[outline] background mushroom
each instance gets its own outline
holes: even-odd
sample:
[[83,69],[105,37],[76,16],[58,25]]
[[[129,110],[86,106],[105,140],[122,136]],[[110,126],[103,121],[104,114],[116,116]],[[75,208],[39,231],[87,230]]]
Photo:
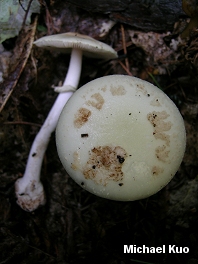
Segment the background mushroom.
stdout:
[[96,195],[114,200],[127,201],[141,199],[149,196],[157,192],[161,189],[170,181],[177,171],[182,161],[185,150],[186,142],[186,137],[184,123],[180,113],[175,105],[165,93],[153,85],[147,82],[134,77],[119,75],[113,75],[94,80],[81,87],[68,102],[65,106],[61,114],[56,131],[56,139],[59,156],[62,163],[70,176],[80,185],[87,190]]
[[34,42],[35,45],[42,48],[46,48],[52,50],[57,50],[61,52],[67,52],[71,51],[71,59],[66,77],[62,87],[58,88],[58,92],[63,92],[58,96],[42,127],[36,137],[31,148],[28,159],[25,172],[22,178],[18,179],[15,184],[15,187],[17,199],[17,203],[26,211],[34,211],[39,205],[43,205],[45,202],[45,197],[42,183],[40,181],[40,172],[44,155],[52,132],[54,131],[60,114],[65,104],[78,86],[81,71],[82,57],[83,54],[90,57],[104,59],[112,59],[117,57],[117,53],[112,48],[106,44],[93,39],[93,38],[83,35],[75,33],[64,33],[45,37],[44,37]]

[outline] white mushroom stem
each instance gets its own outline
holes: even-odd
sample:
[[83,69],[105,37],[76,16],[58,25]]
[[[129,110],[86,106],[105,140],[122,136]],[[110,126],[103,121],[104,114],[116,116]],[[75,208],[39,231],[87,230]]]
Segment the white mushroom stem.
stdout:
[[[43,158],[49,142],[52,132],[55,130],[59,116],[64,106],[73,93],[72,91],[68,92],[60,93],[57,98],[46,119],[40,130],[37,135],[32,145],[29,155],[26,167],[25,172],[22,178],[18,179],[15,184],[16,195],[17,197],[17,202],[21,208],[27,211],[32,211],[41,205],[45,204],[45,196],[42,183],[40,181],[41,165],[42,167]],[[81,72],[82,60],[82,51],[78,49],[72,49],[71,57],[68,72],[63,85],[64,89],[67,86],[77,88]]]

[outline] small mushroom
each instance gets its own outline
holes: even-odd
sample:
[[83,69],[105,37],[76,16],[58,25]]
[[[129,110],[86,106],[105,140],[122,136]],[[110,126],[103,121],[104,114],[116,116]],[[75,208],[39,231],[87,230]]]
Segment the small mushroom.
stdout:
[[52,132],[55,130],[59,116],[66,102],[77,88],[79,81],[81,71],[82,55],[100,59],[113,59],[117,57],[117,53],[109,46],[90,37],[76,33],[64,33],[55,35],[43,37],[35,41],[34,44],[39,47],[62,52],[71,52],[71,58],[67,74],[63,86],[56,89],[61,92],[58,96],[43,125],[37,135],[30,150],[25,172],[22,178],[18,179],[15,184],[15,189],[17,198],[17,202],[21,207],[23,209],[27,211],[33,211],[39,206],[45,204],[45,198],[43,186],[40,180],[40,174],[43,158]]
[[185,150],[186,142],[186,136],[184,124],[181,114],[170,98],[162,91],[153,85],[137,78],[121,75],[113,75],[93,80],[82,87],[73,95],[65,106],[60,116],[56,131],[56,143],[59,156],[62,163],[69,175],[83,188],[96,195],[113,200],[130,201],[145,198],[154,194],[163,188],[173,177],[177,171],[182,161]]

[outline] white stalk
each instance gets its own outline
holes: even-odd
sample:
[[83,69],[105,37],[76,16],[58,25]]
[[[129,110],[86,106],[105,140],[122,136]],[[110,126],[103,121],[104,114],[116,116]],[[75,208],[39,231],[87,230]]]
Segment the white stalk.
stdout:
[[[18,179],[15,184],[15,189],[17,198],[17,202],[21,208],[27,211],[32,211],[41,205],[45,204],[45,196],[43,186],[40,180],[41,166],[42,166],[43,158],[49,142],[52,133],[55,129],[61,112],[64,106],[73,93],[74,92],[63,92],[59,94],[44,123],[37,135],[32,145],[29,155],[26,167],[25,172],[22,178]],[[75,88],[76,89],[78,85],[81,72],[82,60],[82,51],[78,49],[72,49],[71,57],[68,72],[64,82],[63,87]]]

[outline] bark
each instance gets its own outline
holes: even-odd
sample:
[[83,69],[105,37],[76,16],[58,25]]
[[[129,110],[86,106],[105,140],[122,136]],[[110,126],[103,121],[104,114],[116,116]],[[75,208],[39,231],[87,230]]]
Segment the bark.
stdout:
[[182,9],[182,0],[127,0],[95,0],[97,1],[89,0],[67,0],[67,2],[72,4],[85,10],[93,13],[97,13],[108,14],[111,19],[119,22],[127,24],[146,31],[155,30],[155,31],[170,30],[172,29],[174,24],[180,17],[186,16]]

